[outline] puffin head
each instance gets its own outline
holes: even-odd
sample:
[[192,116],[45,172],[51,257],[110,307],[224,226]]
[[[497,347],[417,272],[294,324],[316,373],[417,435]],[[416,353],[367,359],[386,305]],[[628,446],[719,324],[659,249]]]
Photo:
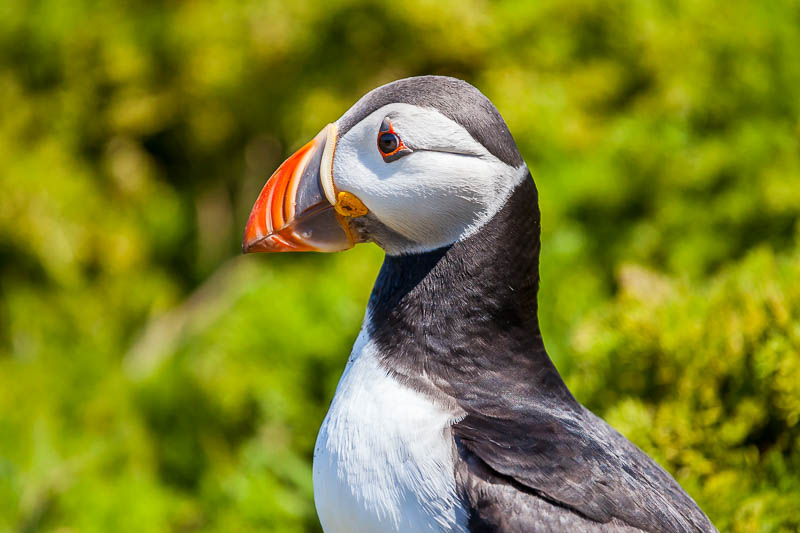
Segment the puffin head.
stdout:
[[526,178],[528,172],[506,124],[492,103],[478,90],[462,80],[437,75],[401,79],[378,88],[365,95],[336,122],[328,125],[312,140],[287,159],[268,180],[255,203],[245,228],[243,252],[316,251],[333,252],[347,249],[359,242],[375,242],[391,255],[412,254],[444,247],[474,234],[499,211],[518,184]]

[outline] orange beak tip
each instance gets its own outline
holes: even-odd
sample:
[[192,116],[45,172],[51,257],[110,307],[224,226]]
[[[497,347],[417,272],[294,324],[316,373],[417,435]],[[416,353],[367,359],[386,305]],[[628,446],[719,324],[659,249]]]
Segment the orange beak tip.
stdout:
[[335,145],[335,126],[328,125],[312,140],[284,161],[272,175],[262,189],[248,217],[242,241],[243,254],[259,252],[337,251],[350,248],[355,244],[345,221],[345,216],[354,216],[351,212],[339,213],[331,203],[325,189],[324,170],[332,166],[333,149]]

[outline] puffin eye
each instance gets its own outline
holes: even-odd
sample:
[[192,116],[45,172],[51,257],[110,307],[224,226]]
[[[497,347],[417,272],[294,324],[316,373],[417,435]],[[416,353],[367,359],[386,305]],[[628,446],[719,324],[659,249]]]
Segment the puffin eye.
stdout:
[[400,141],[396,134],[387,132],[379,135],[378,141],[378,145],[380,150],[382,154],[387,155],[393,152],[399,147]]
[[393,129],[391,122],[387,116],[382,121],[378,135],[377,144],[379,150],[385,162],[389,163],[411,152],[411,151],[403,142]]

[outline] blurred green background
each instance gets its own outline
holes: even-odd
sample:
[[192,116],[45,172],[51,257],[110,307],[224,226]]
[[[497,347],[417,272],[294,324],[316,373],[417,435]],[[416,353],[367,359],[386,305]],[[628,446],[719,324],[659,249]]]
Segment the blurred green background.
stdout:
[[543,215],[541,316],[547,347],[577,397],[652,455],[675,476],[724,532],[798,531],[800,524],[800,8],[799,2],[633,1],[458,2],[274,1],[11,1],[0,2],[0,532],[146,532],[319,531],[312,500],[310,460],[314,439],[360,323],[382,255],[373,245],[334,255],[239,256],[242,225],[259,190],[276,165],[371,88],[396,78],[431,73],[459,76],[478,86],[503,113],[538,184]]

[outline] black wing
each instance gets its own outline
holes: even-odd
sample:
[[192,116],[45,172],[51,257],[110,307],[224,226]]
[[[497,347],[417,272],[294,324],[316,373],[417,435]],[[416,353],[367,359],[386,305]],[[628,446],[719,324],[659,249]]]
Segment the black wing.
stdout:
[[[492,532],[563,531],[609,532],[616,531],[644,531],[664,533],[715,532],[714,526],[674,479],[638,448],[603,421],[577,403],[570,409],[541,402],[510,409],[481,402],[483,409],[475,409],[453,427],[459,458],[456,474],[462,497],[470,507],[470,530]],[[499,417],[500,411],[515,416]]]

